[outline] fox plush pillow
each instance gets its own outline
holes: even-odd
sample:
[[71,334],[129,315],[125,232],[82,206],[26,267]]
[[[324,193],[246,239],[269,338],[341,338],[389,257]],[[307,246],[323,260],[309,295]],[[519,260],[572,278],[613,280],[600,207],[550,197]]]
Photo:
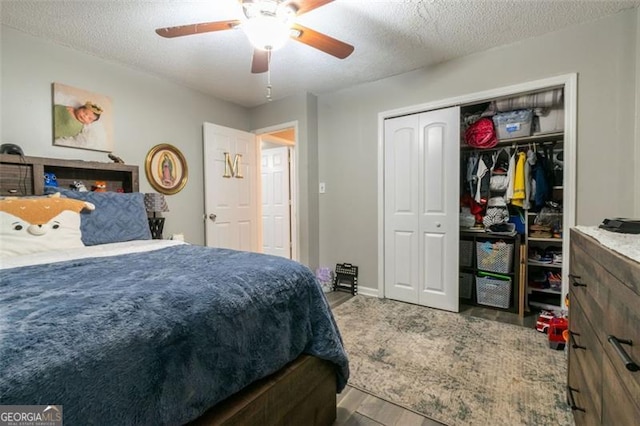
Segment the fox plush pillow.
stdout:
[[7,198],[0,201],[0,257],[10,257],[46,251],[52,251],[80,247],[84,246],[81,239],[80,222],[80,213],[83,209],[94,210],[94,205],[90,203],[72,199],[62,198],[58,195],[50,197],[26,198]]

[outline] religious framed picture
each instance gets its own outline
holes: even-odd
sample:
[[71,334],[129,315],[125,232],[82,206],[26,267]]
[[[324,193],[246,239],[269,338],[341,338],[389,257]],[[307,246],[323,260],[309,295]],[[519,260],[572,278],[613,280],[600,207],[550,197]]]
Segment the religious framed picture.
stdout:
[[113,132],[113,115],[111,99],[106,96],[58,83],[53,83],[52,87],[53,95],[53,145],[92,150],[110,152],[114,151]]
[[183,189],[187,182],[188,176],[188,167],[185,159],[182,153],[175,147],[169,144],[159,144],[150,149],[146,157],[145,166],[145,171],[148,181],[155,190],[162,194],[171,195],[176,193]]

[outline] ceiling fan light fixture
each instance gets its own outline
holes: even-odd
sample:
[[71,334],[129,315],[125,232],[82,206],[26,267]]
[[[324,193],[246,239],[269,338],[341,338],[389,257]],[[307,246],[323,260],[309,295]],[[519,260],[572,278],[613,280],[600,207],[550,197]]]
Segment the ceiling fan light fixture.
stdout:
[[263,16],[248,19],[242,24],[242,28],[251,43],[255,48],[263,50],[276,50],[283,46],[289,38],[290,32],[290,26],[286,23],[274,16]]
[[229,20],[197,23],[164,28],[159,28],[155,30],[158,35],[166,38],[170,38],[242,28],[254,47],[251,68],[253,74],[267,73],[269,78],[270,64],[273,51],[283,46],[289,38],[340,59],[346,59],[354,50],[353,46],[307,27],[301,25],[295,21],[299,15],[305,14],[322,6],[332,3],[335,0],[233,0],[234,5],[241,7],[244,16]]

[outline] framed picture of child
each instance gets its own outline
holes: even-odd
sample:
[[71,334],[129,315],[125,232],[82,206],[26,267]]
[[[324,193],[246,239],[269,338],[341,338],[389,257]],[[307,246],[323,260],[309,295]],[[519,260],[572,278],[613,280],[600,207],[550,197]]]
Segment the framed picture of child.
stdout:
[[112,103],[110,98],[106,96],[58,83],[53,83],[53,145],[92,150],[110,152],[114,151],[112,113]]

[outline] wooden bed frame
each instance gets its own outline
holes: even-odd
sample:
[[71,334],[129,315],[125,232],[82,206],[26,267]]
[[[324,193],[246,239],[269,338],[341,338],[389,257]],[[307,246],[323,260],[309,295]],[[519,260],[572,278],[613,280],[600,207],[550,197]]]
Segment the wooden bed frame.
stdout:
[[216,425],[298,425],[313,426],[330,425],[336,420],[336,378],[335,367],[329,362],[307,355],[302,355],[297,359],[269,377],[253,383],[238,393],[212,408],[189,425],[195,426]]
[[[215,425],[304,425],[323,426],[330,425],[336,420],[336,395],[337,383],[335,367],[331,363],[312,356],[303,354],[273,375],[253,383],[241,391],[213,407],[200,417],[189,424],[194,426]],[[138,166],[75,160],[68,160],[0,154],[0,196],[42,195],[44,191],[44,172],[54,172],[60,187],[69,188],[73,181],[82,181],[88,189],[98,180],[106,182],[108,191],[139,192],[139,177]]]
[[106,163],[89,161],[56,159],[24,156],[5,154],[0,154],[0,196],[42,195],[44,191],[44,172],[55,173],[60,187],[70,189],[73,181],[82,181],[89,191],[96,181],[105,181],[108,191],[139,192],[139,177],[138,166],[115,163]]

